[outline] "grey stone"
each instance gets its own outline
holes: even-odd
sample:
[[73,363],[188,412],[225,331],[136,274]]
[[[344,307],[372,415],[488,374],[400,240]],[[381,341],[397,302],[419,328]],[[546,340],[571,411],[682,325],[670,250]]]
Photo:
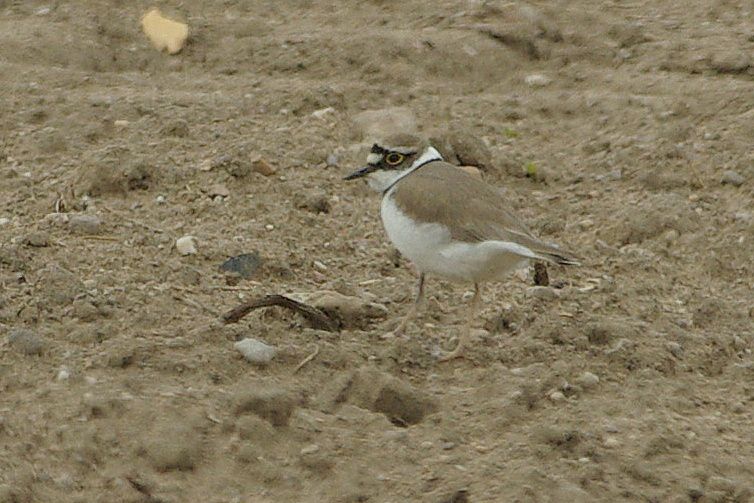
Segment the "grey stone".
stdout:
[[45,348],[45,340],[35,332],[29,329],[20,328],[11,331],[7,338],[8,343],[24,354],[29,356],[36,355],[41,355]]
[[68,227],[71,231],[78,234],[87,234],[91,235],[100,233],[102,223],[100,218],[94,215],[81,214],[69,215]]
[[84,285],[75,274],[55,264],[52,264],[41,270],[39,276],[39,284],[42,285],[42,294],[45,301],[50,304],[61,306],[70,304],[80,295],[86,292]]
[[261,265],[262,261],[258,251],[254,251],[250,253],[245,253],[228,259],[220,266],[220,270],[229,273],[237,273],[242,279],[249,279],[254,276],[255,273]]
[[743,176],[736,172],[732,170],[727,170],[723,172],[721,179],[721,183],[724,185],[729,184],[727,185],[732,185],[736,187],[740,187],[745,181]]
[[527,288],[526,292],[527,296],[542,300],[554,300],[560,296],[560,292],[550,287],[546,286],[535,286]]
[[274,358],[278,350],[273,346],[268,345],[261,341],[251,338],[247,338],[235,343],[234,347],[241,353],[248,362],[259,365],[266,365]]
[[331,153],[327,155],[326,160],[326,165],[329,167],[338,167],[339,165],[339,160],[337,155],[333,153]]
[[23,241],[26,245],[33,247],[47,247],[50,243],[50,239],[49,234],[43,231],[39,231],[28,234]]
[[599,384],[600,380],[598,376],[588,371],[581,374],[575,381],[577,384],[586,389],[591,388]]
[[680,359],[683,355],[683,348],[679,343],[670,341],[666,345],[666,347],[669,352],[675,357]]

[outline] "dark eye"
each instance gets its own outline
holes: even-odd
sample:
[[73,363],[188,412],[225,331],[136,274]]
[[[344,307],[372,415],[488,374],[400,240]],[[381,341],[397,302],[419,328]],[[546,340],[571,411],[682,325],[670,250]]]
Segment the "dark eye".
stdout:
[[404,159],[404,155],[397,153],[392,152],[394,153],[390,153],[385,157],[385,161],[390,165],[397,165],[401,163]]

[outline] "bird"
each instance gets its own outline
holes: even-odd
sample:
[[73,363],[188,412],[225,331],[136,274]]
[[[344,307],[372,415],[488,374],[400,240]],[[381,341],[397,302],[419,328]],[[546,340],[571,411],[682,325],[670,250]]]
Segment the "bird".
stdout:
[[416,299],[393,333],[401,334],[416,315],[424,296],[426,278],[431,275],[457,283],[472,283],[474,287],[466,322],[454,349],[441,355],[439,361],[448,361],[465,356],[472,324],[478,313],[482,286],[486,282],[503,281],[516,269],[524,267],[532,260],[565,265],[580,265],[579,259],[575,255],[536,237],[513,211],[501,193],[480,178],[444,160],[441,154],[425,139],[414,134],[396,133],[373,145],[367,157],[367,165],[347,175],[344,180],[366,179],[368,186],[381,194],[381,219],[388,237],[397,250],[413,264],[419,273]]

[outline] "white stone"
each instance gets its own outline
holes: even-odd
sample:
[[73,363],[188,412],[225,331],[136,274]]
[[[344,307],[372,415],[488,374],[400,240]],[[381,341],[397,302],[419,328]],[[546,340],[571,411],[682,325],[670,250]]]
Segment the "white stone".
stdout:
[[533,74],[525,77],[525,83],[532,87],[544,87],[548,85],[552,82],[552,79],[544,75],[540,74]]
[[567,398],[565,396],[562,392],[558,391],[554,391],[549,395],[549,399],[554,402],[558,402],[563,401]]
[[235,343],[234,347],[241,353],[248,362],[261,365],[269,363],[275,356],[277,352],[276,348],[258,340],[251,338],[247,338]]
[[177,239],[175,244],[176,248],[180,254],[184,256],[189,255],[195,254],[197,253],[195,237],[188,235]]
[[318,119],[322,119],[323,118],[327,115],[336,111],[333,107],[328,107],[326,108],[314,111],[311,115],[316,118]]

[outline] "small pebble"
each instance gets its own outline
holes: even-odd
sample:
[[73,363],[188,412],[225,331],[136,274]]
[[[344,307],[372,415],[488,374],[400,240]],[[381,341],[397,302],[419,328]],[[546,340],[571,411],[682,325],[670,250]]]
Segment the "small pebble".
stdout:
[[241,254],[237,256],[232,257],[221,264],[220,269],[228,273],[235,273],[244,279],[250,279],[256,272],[262,263],[259,253],[256,251],[252,251],[254,252]]
[[576,383],[586,389],[596,386],[599,382],[599,377],[592,373],[587,371],[582,374],[576,379]]
[[315,214],[324,213],[329,213],[331,209],[330,201],[325,191],[315,191],[311,193],[297,194],[294,200],[294,205],[300,209],[305,209]]
[[327,155],[326,160],[326,165],[329,167],[338,167],[339,165],[339,161],[337,155],[331,153]]
[[101,230],[101,219],[95,215],[79,214],[74,214],[69,216],[68,226],[71,231],[78,234],[86,234],[91,235],[98,234]]
[[336,111],[333,107],[325,107],[327,108],[320,109],[315,111],[311,114],[313,118],[321,119],[330,114]]
[[25,237],[23,241],[26,245],[33,247],[45,247],[49,246],[50,242],[49,234],[43,231],[39,231],[30,234]]
[[301,449],[300,454],[303,456],[309,455],[317,453],[320,449],[320,447],[316,444],[312,444]]
[[68,224],[69,220],[69,215],[64,213],[50,213],[44,216],[43,222],[46,224],[49,224],[53,226],[63,226]]
[[740,187],[744,182],[743,176],[736,172],[731,170],[724,171],[720,182],[724,185],[728,184],[736,187]]
[[666,345],[666,347],[671,354],[675,357],[680,359],[683,355],[683,348],[679,343],[670,341]]
[[618,433],[620,430],[618,426],[613,423],[609,423],[605,425],[605,431],[609,433]]
[[543,286],[535,286],[527,288],[526,293],[528,296],[542,300],[554,300],[560,296],[560,292],[551,287]]
[[736,334],[732,339],[732,343],[735,350],[739,351],[743,351],[747,348],[747,344],[745,340]]
[[265,224],[265,229],[269,231],[270,231],[274,230],[275,226],[271,224],[267,224],[266,226]]
[[328,267],[323,263],[321,261],[315,260],[313,263],[314,267],[318,270],[324,272],[328,270]]
[[206,193],[211,197],[214,198],[218,196],[224,198],[230,196],[230,192],[225,184],[215,184],[210,186]]
[[130,124],[128,120],[125,120],[121,119],[119,120],[115,120],[113,124],[114,124],[115,127],[120,128],[124,128],[128,126]]
[[163,195],[158,195],[155,199],[155,201],[156,203],[161,205],[166,203],[167,200],[165,196]]
[[57,374],[56,379],[56,380],[61,381],[66,381],[70,378],[71,374],[70,370],[66,367],[61,367]]
[[552,79],[544,75],[540,74],[533,74],[529,75],[524,79],[526,84],[532,87],[544,87],[548,85],[552,82]]
[[610,448],[610,449],[619,447],[621,445],[620,441],[613,437],[608,437],[604,440],[603,444],[606,448]]
[[44,339],[35,332],[31,330],[23,328],[19,328],[11,331],[7,338],[7,341],[9,345],[16,348],[22,353],[28,356],[37,355],[41,355],[45,347]]
[[559,391],[554,391],[556,392],[552,392],[549,396],[549,399],[554,402],[558,402],[563,401],[566,399],[565,394]]
[[271,176],[276,173],[276,169],[269,163],[265,159],[258,158],[252,162],[252,170],[264,176]]
[[7,225],[10,221],[10,219],[6,217],[2,217],[1,219],[0,217],[0,226],[2,226]]
[[277,352],[276,348],[258,340],[251,338],[247,338],[240,341],[236,342],[234,346],[244,357],[250,363],[263,365],[269,363],[275,356]]
[[625,338],[620,338],[617,342],[613,347],[605,350],[605,354],[609,355],[622,353],[631,351],[635,348],[636,344],[635,342],[629,339]]
[[197,253],[195,238],[196,237],[188,235],[177,239],[175,244],[176,248],[181,255],[185,256],[195,254]]

